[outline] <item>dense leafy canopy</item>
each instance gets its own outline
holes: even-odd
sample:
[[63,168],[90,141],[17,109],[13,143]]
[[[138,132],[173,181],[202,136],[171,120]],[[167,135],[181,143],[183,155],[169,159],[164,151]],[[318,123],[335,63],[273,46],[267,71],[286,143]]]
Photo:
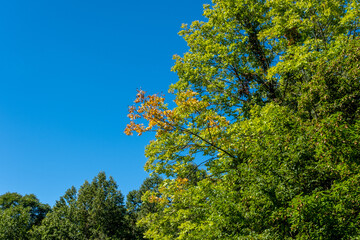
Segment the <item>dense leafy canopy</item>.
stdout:
[[[134,104],[129,110],[130,123],[124,131],[128,134],[156,131],[156,139],[146,147],[147,162],[145,168],[150,171],[167,176],[155,197],[149,192],[145,201],[157,203],[159,210],[142,217],[139,223],[147,229],[145,236],[151,239],[346,239],[360,238],[360,190],[358,186],[360,175],[360,127],[359,111],[360,97],[360,41],[359,34],[360,2],[356,0],[302,0],[298,1],[282,0],[214,0],[212,6],[205,6],[204,14],[206,22],[195,21],[190,26],[184,25],[180,35],[184,37],[190,50],[182,56],[176,56],[174,70],[180,79],[169,88],[175,96],[175,108],[169,108],[163,95],[147,95],[141,89],[138,93]],[[189,177],[195,175],[198,180],[193,182]]]
[[25,239],[29,239],[29,234],[32,228],[39,225],[46,215],[50,210],[50,206],[45,204],[40,203],[38,199],[32,194],[23,196],[19,194],[15,193],[6,193],[0,196],[0,239],[17,239],[21,240]]
[[108,181],[104,172],[100,172],[91,183],[85,181],[78,191],[73,187],[67,190],[65,194],[55,205],[52,212],[48,214],[40,226],[35,229],[34,233],[35,239],[77,239],[81,240],[86,239],[125,239],[128,230],[125,221],[125,208],[123,204],[123,195],[117,190],[117,186],[115,182],[111,177]]
[[148,214],[156,212],[158,208],[156,203],[143,202],[141,199],[148,191],[157,191],[162,179],[157,174],[145,179],[139,190],[134,190],[129,192],[125,209],[121,192],[117,190],[117,185],[111,176],[108,180],[104,172],[100,172],[91,183],[85,181],[78,192],[74,186],[67,190],[65,194],[60,198],[51,209],[49,205],[40,203],[34,194],[22,196],[16,193],[7,193],[0,196],[0,239],[12,240],[65,239],[82,240],[93,239],[104,240],[111,239],[115,240],[130,239],[144,239],[144,235],[145,229],[136,225],[137,221]]

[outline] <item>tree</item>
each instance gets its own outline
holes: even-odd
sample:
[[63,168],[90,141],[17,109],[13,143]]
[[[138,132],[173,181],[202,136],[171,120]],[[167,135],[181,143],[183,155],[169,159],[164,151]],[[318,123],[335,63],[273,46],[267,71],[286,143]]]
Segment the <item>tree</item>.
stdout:
[[[212,6],[205,5],[204,15],[208,20],[204,22],[195,21],[190,26],[184,25],[180,35],[184,37],[190,49],[182,57],[176,56],[173,71],[177,72],[179,80],[169,88],[175,96],[175,107],[170,109],[161,95],[147,95],[139,89],[134,105],[129,108],[130,123],[124,131],[128,134],[156,131],[155,140],[148,145],[145,153],[148,159],[144,169],[167,176],[159,190],[162,198],[149,200],[157,203],[161,210],[143,217],[140,221],[147,229],[145,236],[152,239],[345,239],[360,237],[360,196],[358,187],[360,150],[358,139],[360,130],[359,107],[360,101],[360,50],[359,27],[360,5],[358,1],[306,0],[295,1],[285,0],[214,0]],[[192,183],[185,174],[193,164],[206,172],[206,178]]]
[[23,196],[17,193],[6,193],[0,196],[0,239],[29,239],[29,233],[32,228],[41,224],[41,221],[45,218],[46,214],[51,210],[49,205],[40,203],[36,196],[32,194]]
[[49,213],[41,226],[36,228],[34,232],[34,238],[39,239],[126,239],[127,226],[125,220],[125,209],[121,192],[117,190],[117,185],[111,176],[108,181],[104,172],[100,172],[91,183],[85,181],[78,191],[73,187],[67,190],[64,196],[57,201],[51,213]]
[[138,190],[134,190],[129,192],[127,196],[126,206],[127,210],[127,221],[130,226],[131,234],[131,239],[144,239],[143,234],[144,236],[145,228],[143,227],[136,226],[136,222],[140,220],[143,217],[150,213],[154,213],[158,211],[156,203],[148,202],[147,201],[143,202],[142,199],[145,194],[151,191],[153,194],[155,193],[154,197],[159,197],[159,187],[163,180],[161,177],[155,174],[150,177],[146,178]]

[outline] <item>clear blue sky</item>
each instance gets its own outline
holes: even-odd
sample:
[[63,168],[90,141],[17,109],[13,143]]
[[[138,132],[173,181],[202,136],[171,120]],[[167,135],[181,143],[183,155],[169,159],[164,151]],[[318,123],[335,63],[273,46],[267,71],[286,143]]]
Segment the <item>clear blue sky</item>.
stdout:
[[172,55],[185,53],[187,49],[185,41],[177,35],[182,23],[190,23],[194,20],[202,20],[202,5],[210,2],[205,0],[183,0],[179,1],[165,0],[152,1],[86,0],[12,0],[0,2],[0,187],[0,194],[7,192],[17,192],[21,194],[34,193],[41,201],[52,205],[71,186],[79,187],[85,180],[91,180],[100,171],[104,171],[115,179],[124,195],[137,188],[148,175],[142,168],[146,160],[144,156],[144,147],[153,136],[129,137],[122,133],[127,123],[127,109],[134,99],[138,87],[153,93],[166,92],[169,85],[177,80],[176,75],[169,70],[173,64]]

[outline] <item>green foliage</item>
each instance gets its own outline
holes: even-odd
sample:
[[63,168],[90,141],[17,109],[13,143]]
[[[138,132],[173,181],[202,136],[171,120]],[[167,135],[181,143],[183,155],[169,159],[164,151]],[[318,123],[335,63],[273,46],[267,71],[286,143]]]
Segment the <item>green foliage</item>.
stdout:
[[33,235],[35,239],[77,239],[81,240],[86,239],[126,239],[127,226],[125,220],[125,208],[123,204],[123,197],[120,191],[117,190],[117,185],[111,176],[107,181],[105,173],[101,172],[95,177],[91,183],[85,181],[78,191],[73,187],[67,190],[65,194],[56,203],[52,210],[44,220],[41,226],[35,228]]
[[0,239],[20,239],[18,240],[28,239],[27,234],[29,229],[30,215],[26,208],[19,207],[15,207],[8,209],[0,213]]
[[38,226],[50,210],[50,206],[40,203],[38,199],[32,194],[23,196],[19,194],[15,193],[7,193],[0,196],[0,239],[17,239],[22,240],[29,239],[29,233],[33,227]]
[[[212,6],[205,6],[204,15],[208,20],[204,22],[195,21],[190,26],[184,25],[180,35],[184,37],[190,49],[182,57],[176,55],[173,69],[180,79],[169,88],[175,96],[175,108],[169,109],[163,97],[155,95],[147,96],[140,90],[134,104],[130,109],[130,122],[125,133],[156,131],[156,139],[147,146],[145,154],[148,158],[145,168],[149,171],[167,175],[158,192],[145,194],[142,200],[157,204],[158,210],[141,217],[139,224],[147,229],[145,236],[151,239],[355,239],[360,237],[359,177],[360,101],[360,48],[359,27],[360,5],[359,1],[307,0],[296,1],[284,0],[214,0]],[[188,175],[196,165],[195,181]],[[141,118],[148,121],[148,126],[143,125]]]
[[129,192],[127,196],[126,206],[127,210],[127,221],[130,226],[131,234],[131,239],[144,239],[143,237],[145,230],[145,228],[137,226],[136,223],[138,220],[150,213],[154,213],[158,211],[157,204],[152,202],[142,201],[142,197],[149,191],[156,192],[157,194],[159,186],[163,181],[161,177],[155,174],[156,175],[146,178],[138,190],[134,190]]

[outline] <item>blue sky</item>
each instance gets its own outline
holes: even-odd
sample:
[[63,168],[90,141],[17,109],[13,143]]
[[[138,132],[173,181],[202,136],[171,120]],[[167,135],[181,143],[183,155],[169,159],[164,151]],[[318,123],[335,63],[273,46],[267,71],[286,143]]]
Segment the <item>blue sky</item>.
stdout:
[[158,1],[76,0],[49,1],[45,0],[12,0],[0,2],[0,187],[0,194],[7,192],[17,192],[21,194],[34,193],[41,201],[52,205],[71,186],[79,187],[85,180],[91,180],[100,171],[104,171],[115,179],[124,195],[129,191],[138,188],[147,174],[142,168],[145,162],[144,147],[153,136],[149,135],[128,137],[122,133],[127,123],[127,109],[135,97],[137,87],[152,93],[166,92],[169,85],[177,80],[176,74],[169,71],[173,63],[172,54],[182,55],[187,49],[186,42],[176,34],[182,24],[202,19],[202,5],[210,2],[205,0]]

